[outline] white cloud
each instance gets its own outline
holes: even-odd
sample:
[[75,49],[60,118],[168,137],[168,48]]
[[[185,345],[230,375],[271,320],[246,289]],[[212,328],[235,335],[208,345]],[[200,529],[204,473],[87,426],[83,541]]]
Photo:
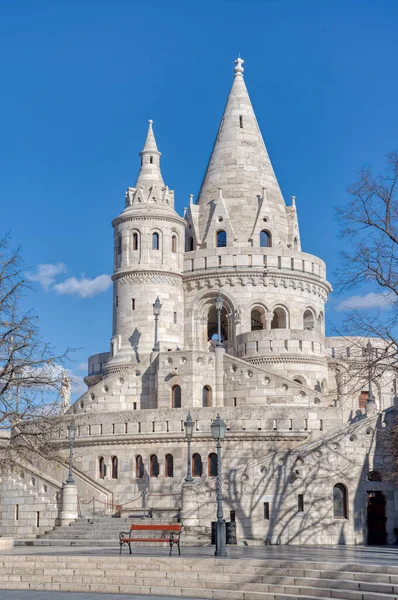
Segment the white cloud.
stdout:
[[44,290],[48,291],[48,290],[55,282],[57,275],[58,275],[67,271],[65,263],[60,263],[48,264],[42,263],[36,266],[34,271],[26,273],[26,277],[31,281],[36,281],[40,283]]
[[79,280],[75,277],[71,277],[60,283],[54,285],[52,289],[57,293],[63,295],[67,294],[70,295],[76,295],[85,298],[92,297],[108,289],[112,282],[110,275],[103,274],[93,279],[87,278],[84,274]]
[[336,305],[335,310],[340,311],[356,309],[385,309],[391,307],[393,303],[391,292],[387,291],[379,293],[369,292],[368,294],[362,295],[355,295],[343,300]]
[[78,365],[78,370],[80,371],[87,372],[87,368],[88,368],[87,362],[83,362]]

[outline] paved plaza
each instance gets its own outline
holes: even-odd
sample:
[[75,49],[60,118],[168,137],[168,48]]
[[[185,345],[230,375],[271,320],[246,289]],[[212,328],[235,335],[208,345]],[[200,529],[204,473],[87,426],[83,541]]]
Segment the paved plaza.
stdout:
[[[229,546],[227,550],[229,559],[245,559],[249,560],[268,559],[277,559],[289,561],[346,563],[382,565],[398,565],[398,546],[385,546],[379,547],[359,546]],[[119,549],[117,545],[113,547],[88,548],[68,546],[64,547],[38,546],[18,546],[11,550],[1,552],[0,555],[10,554],[14,555],[75,556],[77,561],[79,556],[119,557]],[[168,548],[138,547],[133,549],[133,554],[129,555],[128,549],[124,548],[121,557],[127,561],[139,556],[168,557]],[[214,557],[214,547],[181,547],[181,559],[192,557],[192,559],[199,558]],[[173,553],[174,558],[179,558],[177,554]]]

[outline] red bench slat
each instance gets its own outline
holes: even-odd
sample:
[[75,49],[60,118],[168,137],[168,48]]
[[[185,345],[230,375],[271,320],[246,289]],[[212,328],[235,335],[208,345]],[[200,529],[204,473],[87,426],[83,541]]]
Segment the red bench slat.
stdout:
[[180,531],[181,527],[182,526],[177,524],[167,525],[150,525],[132,524],[130,528],[130,531],[151,531],[149,530],[158,531]]

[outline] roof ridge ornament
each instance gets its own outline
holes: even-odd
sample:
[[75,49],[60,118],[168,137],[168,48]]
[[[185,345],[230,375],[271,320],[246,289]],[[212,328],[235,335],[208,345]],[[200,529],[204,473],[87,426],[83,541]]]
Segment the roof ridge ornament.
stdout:
[[235,75],[235,77],[239,75],[243,77],[244,67],[243,69],[242,65],[244,62],[244,60],[240,58],[240,55],[235,61],[235,65],[236,65],[234,69]]

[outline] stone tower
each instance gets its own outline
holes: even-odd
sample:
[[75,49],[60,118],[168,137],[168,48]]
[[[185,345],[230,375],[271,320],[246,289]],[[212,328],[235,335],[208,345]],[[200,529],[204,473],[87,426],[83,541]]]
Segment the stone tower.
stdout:
[[153,311],[153,304],[158,296],[162,305],[159,320],[160,350],[175,350],[182,346],[184,341],[183,318],[183,299],[182,276],[185,221],[174,211],[174,193],[164,184],[160,167],[161,154],[158,150],[150,119],[144,149],[140,152],[141,166],[135,186],[127,189],[125,209],[113,222],[114,232],[114,265],[113,330],[111,342],[111,355],[106,371],[111,372],[123,365],[142,363],[147,366],[154,347],[155,325]]
[[316,389],[327,389],[327,363],[325,354],[324,305],[331,287],[326,278],[325,262],[315,256],[302,252],[295,201],[293,196],[291,207],[286,205],[263,140],[243,77],[242,58],[235,61],[234,78],[196,204],[191,202],[188,217],[184,278],[186,286],[185,309],[188,320],[186,339],[188,347],[206,350],[209,338],[213,337],[217,327],[214,300],[219,288],[225,303],[222,318],[223,342],[227,353],[278,372],[289,379]]

